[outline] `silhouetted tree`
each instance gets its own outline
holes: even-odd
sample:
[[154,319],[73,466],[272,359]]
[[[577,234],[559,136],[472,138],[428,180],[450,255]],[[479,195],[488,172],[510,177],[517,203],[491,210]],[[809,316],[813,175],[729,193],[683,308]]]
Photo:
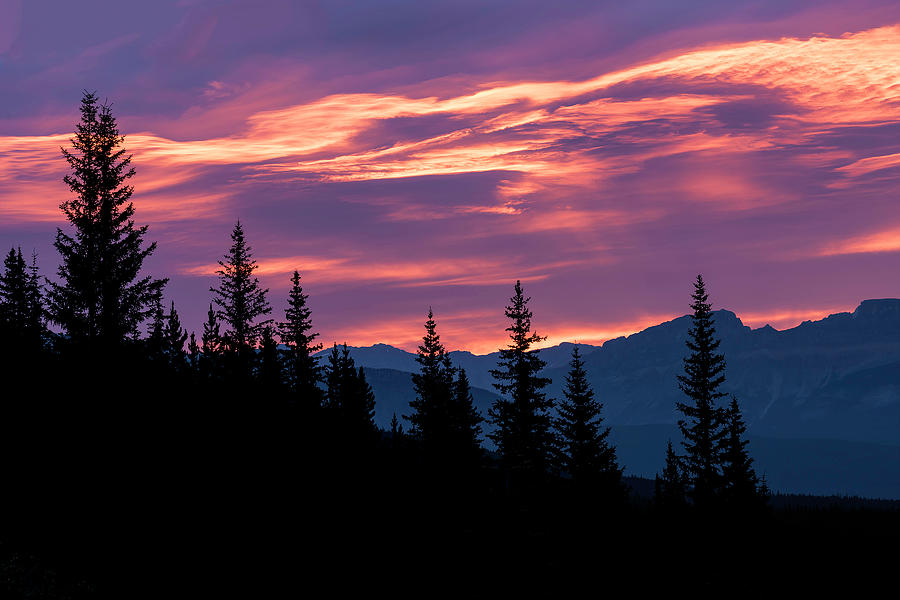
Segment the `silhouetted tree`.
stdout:
[[684,374],[678,376],[679,388],[691,402],[677,402],[676,406],[683,416],[678,422],[683,438],[682,442],[685,452],[682,462],[689,484],[689,494],[698,508],[707,508],[714,504],[721,487],[721,459],[719,453],[721,440],[725,434],[723,427],[723,411],[717,405],[717,400],[726,394],[718,390],[724,381],[725,360],[723,355],[716,352],[721,342],[716,338],[711,307],[702,276],[698,274],[694,287],[691,322],[686,345],[691,354],[684,360]]
[[201,335],[200,358],[200,373],[201,379],[211,380],[216,381],[220,376],[219,370],[221,366],[221,342],[220,325],[216,313],[210,303],[209,307],[207,320],[203,325],[203,330]]
[[48,311],[51,320],[61,326],[72,342],[85,344],[93,351],[102,347],[110,351],[125,340],[138,337],[138,326],[153,313],[167,280],[140,275],[144,260],[156,250],[155,242],[144,247],[143,240],[148,226],[134,227],[134,207],[130,200],[134,189],[124,183],[135,174],[130,158],[120,146],[124,140],[108,105],[99,105],[96,94],[85,92],[81,104],[81,120],[77,127],[71,150],[61,149],[72,171],[63,179],[75,196],[59,205],[74,230],[74,235],[68,235],[58,228],[54,245],[60,255],[59,282],[48,281]]
[[402,425],[397,418],[397,414],[393,413],[390,425],[391,429],[390,428],[391,438],[395,445],[404,434]]
[[209,288],[214,295],[214,302],[219,308],[217,315],[228,327],[223,336],[225,349],[231,359],[230,372],[240,381],[246,381],[251,374],[254,355],[253,350],[257,344],[264,328],[271,323],[271,319],[259,320],[259,318],[270,313],[271,309],[267,299],[268,290],[261,287],[254,273],[258,266],[252,256],[251,249],[246,242],[242,226],[238,220],[231,234],[232,244],[224,259],[217,261],[221,268],[216,273],[219,277],[219,286]]
[[366,446],[372,444],[377,428],[374,421],[375,405],[374,393],[366,380],[362,367],[357,368],[345,342],[339,352],[337,344],[333,346],[326,369],[326,405],[338,434],[346,444],[356,446]]
[[14,355],[37,352],[42,348],[45,329],[43,315],[42,291],[37,272],[36,260],[34,256],[30,267],[26,262],[19,247],[18,251],[12,248],[4,260],[3,271],[0,275],[0,329],[5,347]]
[[594,392],[589,383],[578,346],[574,346],[564,393],[565,399],[558,404],[559,417],[556,422],[561,452],[561,465],[570,475],[577,488],[583,491],[598,490],[610,499],[614,496],[621,498],[623,489],[621,476],[622,472],[617,463],[615,447],[609,444],[608,437],[611,429],[603,426],[602,410],[604,406],[595,399]]
[[165,324],[166,326],[165,314],[162,306],[161,297],[155,303],[149,334],[146,340],[147,356],[158,365],[161,366],[167,363],[167,359],[165,347]]
[[671,440],[667,444],[665,466],[662,475],[657,474],[655,481],[655,502],[658,507],[669,510],[676,509],[685,505],[687,491],[685,478],[683,474],[680,460],[674,451]]
[[450,459],[452,449],[452,425],[450,415],[450,409],[453,381],[452,366],[436,331],[436,323],[433,318],[433,311],[429,309],[425,327],[426,331],[422,342],[417,349],[416,360],[420,367],[419,372],[411,375],[416,397],[410,402],[411,414],[403,416],[410,422],[410,433],[421,445],[427,461],[443,463]]
[[260,361],[260,365],[258,378],[267,398],[277,394],[282,382],[282,367],[273,328],[267,325],[263,328],[261,336]]
[[200,363],[200,347],[197,342],[196,337],[194,332],[191,332],[188,344],[188,361],[190,370],[195,378],[199,373]]
[[295,270],[291,278],[292,285],[288,299],[288,305],[285,311],[285,321],[278,324],[278,332],[282,343],[287,346],[285,361],[286,381],[293,396],[310,415],[318,409],[322,401],[322,395],[319,383],[322,377],[322,369],[318,362],[319,357],[313,355],[323,347],[320,343],[313,343],[319,334],[312,332],[311,312],[307,304],[308,295],[304,294],[301,284],[299,272]]
[[513,486],[521,484],[527,486],[543,478],[553,463],[555,443],[550,412],[554,403],[541,391],[551,380],[539,375],[546,363],[530,347],[546,338],[531,332],[532,311],[526,306],[530,299],[524,296],[521,283],[516,281],[514,294],[505,310],[505,315],[513,321],[506,331],[510,332],[511,343],[500,351],[498,369],[492,370],[491,374],[497,382],[493,385],[501,395],[494,403],[488,416],[497,429],[488,436],[495,442]]
[[459,467],[468,470],[480,465],[483,457],[483,450],[481,446],[481,423],[485,420],[475,406],[468,378],[464,369],[460,367],[456,371],[457,376],[453,384],[448,414],[450,422],[452,439],[452,452]]
[[163,343],[163,352],[170,367],[175,373],[180,373],[184,372],[186,365],[185,360],[184,347],[188,337],[187,331],[182,326],[173,300],[170,306],[170,310],[166,317],[162,333]]
[[761,485],[752,466],[753,461],[747,450],[748,441],[744,437],[746,429],[736,397],[732,396],[731,402],[726,410],[726,435],[722,438],[721,449],[723,484],[722,491],[725,503],[733,508],[744,509],[761,506],[767,499],[761,491]]

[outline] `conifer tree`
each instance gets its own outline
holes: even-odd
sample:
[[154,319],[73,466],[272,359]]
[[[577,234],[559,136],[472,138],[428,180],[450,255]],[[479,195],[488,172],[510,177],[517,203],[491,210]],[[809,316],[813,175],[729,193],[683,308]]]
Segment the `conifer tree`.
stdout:
[[74,196],[61,204],[60,208],[74,229],[72,236],[57,228],[55,246],[60,255],[59,282],[48,282],[48,312],[51,320],[61,326],[71,341],[86,344],[91,350],[112,349],[126,340],[137,338],[139,325],[153,313],[167,280],[141,275],[144,260],[156,250],[156,242],[144,245],[147,226],[136,227],[133,218],[135,210],[131,198],[134,189],[125,182],[135,174],[130,158],[121,147],[124,140],[109,105],[99,105],[96,94],[85,92],[81,104],[81,120],[77,127],[71,150],[61,149],[73,172],[63,177]]
[[46,325],[46,311],[44,305],[44,292],[37,264],[37,253],[33,251],[31,263],[28,268],[27,284],[28,306],[27,329],[30,333],[28,335],[37,349],[42,349],[44,345],[44,338],[47,332]]
[[514,294],[505,310],[505,314],[513,323],[506,329],[510,334],[511,343],[501,350],[497,369],[490,371],[496,382],[494,386],[502,396],[494,402],[489,414],[490,420],[497,427],[490,437],[496,444],[506,470],[514,486],[520,483],[527,486],[542,478],[553,464],[554,444],[550,411],[554,402],[542,391],[551,381],[539,374],[546,364],[531,347],[545,338],[531,331],[532,311],[526,306],[530,299],[524,296],[521,283],[516,281]]
[[325,405],[336,419],[338,412],[339,414],[344,393],[343,386],[344,388],[346,374],[342,364],[340,350],[335,342],[328,356],[328,363],[325,369],[325,378],[326,390]]
[[746,429],[736,397],[732,396],[731,402],[726,411],[726,434],[722,440],[721,447],[723,486],[723,494],[725,503],[733,508],[742,509],[751,508],[765,503],[765,494],[761,492],[761,485],[752,465],[753,461],[747,450],[748,441],[744,437]]
[[257,345],[264,328],[271,323],[271,319],[259,320],[259,318],[270,313],[271,309],[267,299],[268,290],[261,287],[253,272],[259,267],[253,258],[251,249],[246,242],[242,226],[238,220],[231,234],[232,245],[223,260],[217,261],[221,268],[216,273],[219,277],[219,286],[209,288],[214,295],[214,302],[219,308],[217,315],[228,327],[223,336],[225,349],[231,359],[233,375],[240,381],[246,381],[250,376],[255,356],[253,350]]
[[665,509],[674,509],[686,505],[686,484],[679,458],[674,450],[670,439],[667,445],[665,465],[662,475],[657,475],[655,482],[655,502],[658,507]]
[[622,491],[622,471],[617,463],[615,447],[610,445],[608,438],[611,429],[603,426],[602,410],[604,405],[595,399],[594,392],[589,383],[577,344],[573,349],[569,372],[566,377],[565,398],[558,406],[559,417],[556,422],[561,452],[561,463],[579,490],[597,490],[610,497]]
[[282,368],[276,341],[274,337],[274,329],[268,325],[263,328],[261,336],[261,344],[259,378],[260,383],[268,395],[277,393],[282,381]]
[[453,452],[462,468],[477,466],[481,462],[483,455],[481,444],[482,423],[484,419],[475,406],[467,374],[463,368],[459,367],[456,371],[457,376],[454,382],[449,410],[449,414],[453,441]]
[[720,443],[725,433],[723,427],[723,411],[717,404],[717,400],[725,395],[719,389],[724,381],[725,360],[723,355],[716,352],[721,342],[717,339],[709,299],[702,276],[698,274],[694,287],[691,322],[687,344],[690,354],[684,361],[684,374],[678,376],[679,388],[688,398],[689,402],[678,402],[676,406],[683,416],[678,422],[683,438],[682,442],[685,452],[682,462],[689,484],[689,494],[697,508],[706,509],[714,504],[721,487],[721,474]]
[[450,421],[454,433],[455,445],[461,452],[469,454],[480,459],[482,454],[481,443],[481,424],[485,421],[475,406],[475,400],[472,396],[472,389],[465,369],[460,367],[456,369],[456,379],[453,383],[453,394],[450,404]]
[[390,427],[391,438],[393,442],[395,447],[396,447],[400,439],[404,434],[402,425],[397,418],[397,414],[393,412]]
[[165,319],[165,323],[162,330],[163,348],[163,352],[170,367],[177,373],[183,372],[185,367],[185,360],[184,347],[188,337],[187,331],[182,328],[179,316],[175,308],[174,301],[171,301],[170,310]]
[[221,349],[221,344],[220,325],[216,313],[210,303],[208,313],[208,319],[203,325],[203,330],[201,335],[200,358],[200,376],[204,379],[214,380],[218,379],[219,373]]
[[340,437],[354,446],[365,446],[373,442],[377,428],[374,421],[375,405],[374,392],[366,380],[362,366],[357,369],[346,342],[339,351],[336,343],[333,347],[326,370],[326,380],[327,394],[326,403]]
[[190,338],[188,344],[188,363],[193,377],[197,376],[199,372],[200,351],[200,347],[197,342],[195,332],[191,331]]
[[410,421],[410,434],[421,443],[426,460],[444,462],[449,458],[452,442],[450,407],[453,382],[452,366],[437,333],[432,311],[429,307],[423,340],[417,349],[416,360],[420,367],[420,371],[411,375],[416,396],[410,403],[411,413],[404,417]]
[[313,342],[318,337],[318,333],[312,332],[311,312],[307,304],[308,296],[304,293],[301,285],[299,272],[295,270],[291,278],[292,285],[288,299],[288,305],[285,311],[285,321],[278,324],[278,331],[281,342],[287,346],[285,361],[286,378],[291,393],[307,408],[316,409],[322,403],[321,392],[318,384],[322,377],[322,367],[318,364],[319,357],[313,355],[322,349],[322,344]]
[[161,364],[168,362],[165,348],[165,315],[160,298],[156,301],[149,333],[146,342],[148,355],[151,360]]
[[31,265],[26,264],[20,247],[17,251],[12,248],[4,260],[3,270],[0,274],[0,328],[6,347],[12,349],[12,354],[20,355],[24,352],[36,352],[42,348],[45,329],[43,317],[42,291],[37,273],[36,258],[33,257]]

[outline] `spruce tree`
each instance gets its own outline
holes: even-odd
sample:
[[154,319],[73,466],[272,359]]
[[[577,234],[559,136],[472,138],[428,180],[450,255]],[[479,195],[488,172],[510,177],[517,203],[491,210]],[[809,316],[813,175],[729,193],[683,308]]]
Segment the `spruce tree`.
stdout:
[[345,383],[345,371],[342,366],[341,356],[337,343],[334,343],[332,348],[327,358],[328,362],[325,368],[325,406],[329,409],[329,413],[336,419],[340,409],[344,392],[343,388]]
[[10,349],[13,355],[37,352],[42,348],[45,329],[43,315],[42,291],[37,271],[36,260],[33,256],[31,265],[26,264],[20,247],[17,251],[11,248],[3,263],[3,270],[0,274],[0,330],[6,347]]
[[399,446],[399,443],[404,433],[402,424],[399,421],[396,413],[392,413],[392,418],[390,424],[390,432],[392,443],[395,448]]
[[339,351],[337,344],[333,346],[326,369],[326,404],[339,437],[343,439],[344,443],[354,447],[367,446],[374,442],[374,434],[378,431],[374,421],[375,403],[374,392],[366,380],[362,366],[357,369],[346,342]]
[[262,288],[254,273],[258,266],[253,258],[251,249],[245,240],[243,228],[238,220],[231,234],[232,244],[224,259],[217,261],[221,268],[216,273],[219,277],[219,286],[209,288],[214,295],[214,302],[219,308],[217,315],[228,327],[223,336],[224,347],[231,360],[232,374],[240,381],[245,381],[250,377],[255,356],[252,351],[257,345],[264,328],[271,323],[271,319],[259,320],[272,311],[266,296],[269,290]]
[[506,330],[510,335],[511,343],[501,350],[497,369],[490,371],[496,382],[494,386],[501,395],[494,403],[489,413],[490,420],[497,428],[489,436],[496,444],[506,471],[515,486],[520,484],[526,487],[542,479],[553,464],[555,442],[552,430],[551,410],[554,402],[542,391],[551,381],[539,375],[546,363],[532,349],[532,345],[546,339],[531,331],[532,311],[526,306],[530,299],[524,296],[521,283],[516,281],[514,293],[504,313],[512,322]]
[[165,323],[162,330],[163,346],[163,352],[169,365],[175,373],[182,373],[185,369],[185,360],[184,347],[188,337],[187,331],[182,326],[173,300],[170,306],[170,310],[165,319]]
[[622,489],[622,471],[617,463],[615,447],[610,445],[608,438],[611,429],[603,426],[602,410],[604,405],[595,399],[594,392],[588,381],[579,349],[577,345],[573,348],[572,357],[564,391],[565,400],[558,404],[559,417],[556,422],[561,452],[561,463],[579,490],[599,491],[610,498],[614,495],[619,496]]
[[36,350],[44,349],[44,339],[47,333],[46,322],[46,311],[44,305],[44,292],[37,264],[37,253],[33,251],[31,263],[28,268],[27,282],[28,308],[27,325],[28,337]]
[[210,303],[208,313],[208,319],[203,325],[203,330],[201,335],[200,358],[200,375],[202,379],[215,380],[219,378],[219,369],[221,365],[221,342],[220,325],[216,313]]
[[482,423],[484,419],[475,406],[467,374],[463,368],[459,367],[456,371],[456,377],[452,385],[452,393],[448,411],[452,440],[451,451],[459,468],[468,471],[481,465],[484,453],[481,445]]
[[190,338],[188,344],[188,361],[192,377],[196,378],[199,373],[200,366],[200,347],[197,342],[195,332],[191,331]]
[[761,492],[761,485],[752,465],[753,461],[747,450],[748,441],[744,437],[746,429],[736,397],[732,396],[731,402],[726,411],[726,435],[722,438],[721,448],[723,485],[722,491],[725,503],[735,509],[746,509],[764,504],[766,500],[765,493]]
[[682,444],[684,448],[683,466],[689,483],[689,494],[697,508],[706,509],[714,505],[721,486],[721,476],[720,443],[725,433],[723,427],[723,411],[717,404],[717,400],[725,395],[720,388],[724,381],[725,360],[723,355],[716,352],[721,342],[717,339],[709,299],[702,276],[698,274],[694,287],[691,322],[686,345],[691,354],[683,360],[684,374],[678,376],[679,388],[688,398],[690,402],[678,402],[676,406],[683,416],[677,421],[683,437]]
[[276,341],[274,337],[274,329],[268,325],[263,328],[261,336],[260,361],[260,366],[258,375],[258,379],[263,389],[269,397],[278,393],[282,382],[282,367]]
[[54,244],[60,255],[58,282],[48,282],[48,312],[51,320],[62,328],[71,342],[86,344],[90,351],[105,349],[110,351],[124,341],[138,337],[139,325],[153,313],[167,280],[141,275],[144,260],[156,250],[156,242],[144,245],[147,226],[136,227],[134,222],[133,187],[125,183],[135,174],[130,158],[121,147],[124,139],[108,104],[100,105],[95,94],[85,92],[81,104],[81,120],[77,127],[71,150],[61,150],[72,171],[63,178],[74,196],[59,205],[74,230],[71,236],[58,228]]
[[437,333],[432,310],[429,308],[423,341],[417,348],[416,358],[421,370],[411,375],[416,397],[410,403],[411,413],[404,416],[410,423],[410,433],[421,445],[427,461],[434,462],[445,462],[450,459],[452,440],[450,409],[453,380],[453,374],[449,359]]
[[665,509],[674,509],[686,505],[686,482],[682,471],[681,462],[673,448],[671,439],[667,444],[664,470],[661,476],[657,474],[655,482],[655,502],[658,507]]
[[295,270],[291,278],[292,285],[288,299],[288,305],[285,311],[285,320],[278,325],[278,331],[281,342],[287,346],[285,361],[286,379],[292,396],[299,401],[304,408],[317,409],[322,402],[322,394],[318,384],[322,377],[322,367],[318,364],[319,357],[313,355],[322,349],[322,344],[313,342],[319,335],[312,331],[311,313],[307,303],[308,296],[304,293],[301,285],[299,272]]
[[156,301],[154,309],[148,337],[145,341],[147,348],[147,354],[150,359],[159,365],[166,364],[168,360],[165,347],[165,327],[166,321],[161,298]]

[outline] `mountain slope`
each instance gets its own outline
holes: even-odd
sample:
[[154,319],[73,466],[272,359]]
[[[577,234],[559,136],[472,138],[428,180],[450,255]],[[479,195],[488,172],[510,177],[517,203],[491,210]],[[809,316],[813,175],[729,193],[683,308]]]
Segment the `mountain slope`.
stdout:
[[[715,312],[716,324],[727,363],[725,391],[737,395],[752,434],[774,437],[826,438],[875,442],[900,443],[900,299],[864,300],[853,313],[840,313],[781,332],[768,326],[753,330],[743,324],[734,313],[723,309]],[[601,347],[581,346],[591,383],[605,406],[605,416],[612,425],[673,424],[677,418],[674,406],[680,395],[675,378],[681,371],[690,317],[684,316],[629,336],[607,341]],[[406,384],[388,382],[394,377],[402,379],[417,368],[413,354],[383,344],[351,350],[357,363],[372,368],[389,368],[396,372],[383,375],[376,390],[378,402],[397,407],[407,402]],[[493,389],[489,370],[496,367],[497,353],[481,356],[456,350],[450,354],[453,362],[466,368],[473,386],[482,388],[482,395]],[[540,351],[549,364],[544,373],[552,379],[550,394],[560,397],[572,344],[564,344]],[[489,404],[486,394],[481,401]]]

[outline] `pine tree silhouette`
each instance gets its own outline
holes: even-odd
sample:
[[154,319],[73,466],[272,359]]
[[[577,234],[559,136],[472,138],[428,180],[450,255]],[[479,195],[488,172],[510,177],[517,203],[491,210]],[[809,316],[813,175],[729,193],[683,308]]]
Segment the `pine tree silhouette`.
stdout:
[[259,382],[262,387],[265,396],[269,398],[278,397],[282,381],[282,368],[281,361],[276,341],[274,337],[274,329],[268,325],[263,328],[261,336],[260,361],[260,365],[258,377]]
[[188,343],[188,360],[189,368],[193,378],[196,380],[199,376],[200,370],[200,354],[201,352],[199,344],[197,342],[195,332],[192,331]]
[[684,374],[678,376],[679,388],[689,398],[690,402],[678,402],[676,406],[683,416],[678,422],[683,438],[682,442],[685,452],[682,462],[689,484],[689,494],[697,508],[706,509],[714,505],[721,488],[721,468],[720,443],[725,433],[723,427],[723,411],[717,404],[717,400],[726,394],[718,390],[724,381],[725,360],[723,355],[716,352],[721,342],[716,338],[711,307],[702,276],[698,275],[694,285],[692,323],[686,345],[691,354],[683,360]]
[[155,302],[149,334],[146,340],[147,354],[149,359],[154,362],[159,366],[166,365],[168,361],[166,350],[165,329],[166,321],[161,298]]
[[207,321],[203,324],[203,330],[201,336],[201,344],[200,349],[201,355],[199,360],[200,366],[199,370],[201,379],[209,381],[217,381],[220,377],[222,343],[220,331],[220,325],[216,313],[213,308],[212,303],[209,306]]
[[504,312],[513,323],[506,329],[510,334],[511,343],[501,350],[497,369],[490,371],[496,382],[494,386],[502,396],[494,402],[488,416],[496,428],[489,436],[496,444],[512,486],[528,487],[542,480],[553,464],[555,442],[550,412],[554,404],[541,390],[550,383],[550,379],[540,376],[540,372],[546,364],[531,347],[545,338],[531,331],[532,311],[526,306],[530,299],[524,296],[521,283],[516,281],[514,294]]
[[447,462],[451,459],[452,447],[452,428],[450,409],[453,381],[453,371],[448,357],[437,333],[432,311],[429,307],[423,342],[417,347],[416,360],[420,367],[419,372],[411,375],[416,397],[410,403],[411,413],[404,416],[410,423],[410,435],[420,443],[426,460],[433,466],[445,467]]
[[217,261],[221,268],[216,273],[219,277],[219,286],[209,288],[214,295],[213,301],[219,308],[217,315],[228,327],[222,339],[231,364],[229,370],[239,383],[247,383],[252,373],[256,356],[253,350],[257,345],[264,328],[271,323],[273,319],[258,319],[270,313],[271,309],[267,299],[268,290],[261,287],[253,272],[259,267],[253,258],[251,249],[246,242],[242,226],[238,220],[231,234],[232,244],[224,259]]
[[7,349],[15,356],[42,350],[45,331],[41,285],[37,273],[36,260],[33,256],[32,264],[28,265],[24,259],[21,248],[17,250],[11,249],[4,260],[3,271],[0,275],[0,331]]
[[322,367],[318,364],[319,357],[313,354],[322,349],[322,344],[313,342],[319,334],[312,332],[311,312],[307,304],[308,295],[304,294],[301,284],[299,272],[295,270],[291,278],[292,285],[288,299],[288,305],[285,311],[285,321],[278,324],[278,332],[282,343],[287,346],[285,362],[286,379],[294,399],[298,401],[308,416],[315,413],[322,403],[322,392],[318,385],[322,378]]
[[357,369],[346,342],[339,351],[337,344],[333,346],[326,369],[326,406],[331,416],[338,435],[346,445],[354,447],[368,447],[373,443],[377,428],[374,421],[375,399],[371,386],[367,383],[362,366]]
[[467,374],[463,368],[459,367],[456,371],[457,376],[453,383],[452,394],[449,406],[449,415],[452,438],[452,452],[459,467],[465,471],[469,471],[480,466],[484,452],[481,445],[481,423],[485,421],[475,406]]
[[657,475],[655,481],[655,504],[660,508],[667,510],[677,509],[686,505],[686,496],[687,492],[685,478],[682,470],[681,461],[674,450],[670,439],[667,444],[664,470],[661,476]]
[[144,262],[156,249],[155,241],[144,247],[143,240],[148,226],[136,227],[133,218],[135,210],[131,198],[134,188],[124,183],[135,174],[130,158],[120,146],[124,140],[108,105],[99,105],[96,94],[85,92],[81,104],[81,120],[77,127],[71,150],[61,149],[72,170],[64,179],[74,196],[59,206],[74,229],[74,236],[57,229],[55,246],[60,255],[59,282],[48,281],[48,311],[50,320],[62,327],[70,341],[87,345],[90,351],[105,349],[111,351],[125,340],[137,338],[139,325],[153,313],[167,280],[140,275]]
[[739,510],[753,508],[764,505],[767,500],[767,494],[761,491],[761,484],[752,466],[753,461],[747,449],[748,441],[744,437],[746,429],[737,399],[733,395],[726,412],[726,433],[721,442],[723,486],[722,491],[725,503],[731,507]]
[[622,471],[617,463],[615,447],[610,445],[608,439],[610,428],[603,426],[602,410],[604,405],[595,399],[594,392],[589,383],[577,344],[572,350],[572,358],[564,392],[565,399],[558,404],[559,417],[556,422],[561,452],[561,464],[571,477],[579,491],[598,491],[610,499],[621,499],[623,489],[622,482]]
[[170,305],[170,310],[165,319],[165,323],[162,330],[163,350],[166,360],[169,366],[176,375],[184,372],[186,367],[184,347],[188,337],[187,331],[182,328],[179,316],[175,308],[174,300]]

